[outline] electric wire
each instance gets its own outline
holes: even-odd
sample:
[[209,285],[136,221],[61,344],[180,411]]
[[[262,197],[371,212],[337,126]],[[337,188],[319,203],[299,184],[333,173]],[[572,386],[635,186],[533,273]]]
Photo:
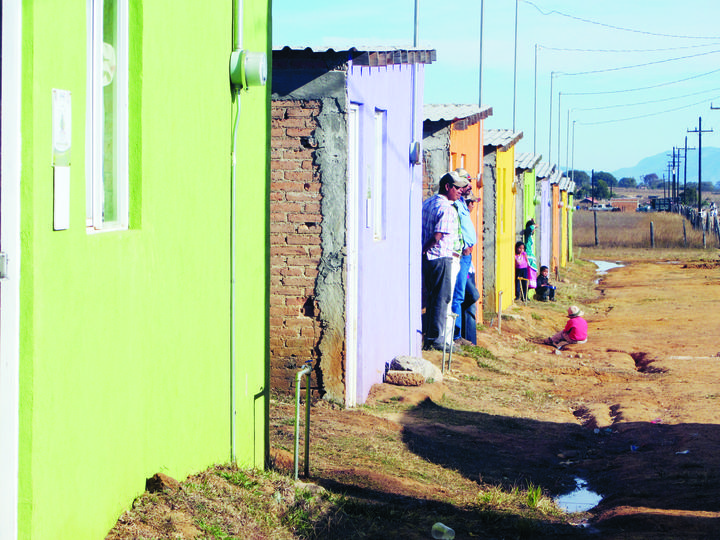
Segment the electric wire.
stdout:
[[[674,108],[652,113],[630,117],[592,122],[577,121],[577,124],[587,126],[615,123],[634,120],[656,116],[685,109],[708,102],[708,98],[694,103]],[[715,99],[720,99],[718,95]]]
[[715,73],[720,72],[720,68],[714,70],[684,78],[648,86],[619,90],[598,91],[592,92],[563,92],[563,95],[568,96],[573,95],[577,96],[588,95],[599,95],[623,93],[653,89],[680,83],[714,74]]
[[662,52],[689,49],[694,49],[720,45],[720,41],[716,43],[707,43],[695,45],[676,47],[645,49],[591,49],[573,48],[551,47],[537,44],[538,48],[544,50],[559,52],[602,53],[634,53],[657,52]]
[[646,105],[676,100],[712,92],[716,92],[720,91],[720,88],[714,88],[710,89],[683,95],[648,101],[631,103],[619,104],[594,107],[574,107],[570,109],[573,111],[587,111],[608,109]]
[[639,64],[594,70],[590,70],[581,72],[574,72],[570,73],[566,72],[555,72],[556,76],[575,76],[610,72],[649,66],[681,60],[718,53],[720,52],[720,50],[714,50],[696,54],[654,61]]
[[546,16],[554,14],[582,22],[616,30],[653,36],[670,38],[691,39],[711,39],[715,40],[720,39],[720,36],[700,36],[678,35],[652,32],[648,31],[622,27],[583,18],[555,10],[552,10],[545,12],[532,2],[528,0],[519,0],[535,8],[541,15]]

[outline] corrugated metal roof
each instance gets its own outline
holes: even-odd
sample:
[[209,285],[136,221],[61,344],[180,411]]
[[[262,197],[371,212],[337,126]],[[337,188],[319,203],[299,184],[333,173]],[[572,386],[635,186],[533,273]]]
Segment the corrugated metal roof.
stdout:
[[423,107],[423,115],[424,121],[434,122],[445,121],[449,123],[453,123],[456,128],[462,130],[483,120],[493,114],[492,107],[466,104],[425,104]]
[[516,169],[533,170],[531,169],[536,168],[542,156],[539,154],[529,153],[515,153],[515,165]]
[[551,164],[547,162],[540,162],[536,167],[536,178],[541,179],[549,177],[554,171],[555,165]]
[[562,172],[559,170],[553,170],[552,174],[550,175],[549,180],[550,184],[557,184],[560,180],[562,177]]
[[567,191],[573,194],[575,187],[575,182],[572,181],[570,177],[563,176],[559,182],[559,189],[562,191]]
[[351,47],[342,47],[338,48],[328,47],[294,47],[289,45],[279,48],[275,48],[272,52],[291,52],[317,54],[347,54],[348,60],[352,60],[354,65],[365,66],[383,66],[405,64],[429,64],[436,60],[436,50],[429,49],[398,48],[385,46],[376,48],[372,47],[363,48]]
[[484,146],[489,146],[498,147],[503,150],[507,150],[516,144],[523,136],[523,132],[515,132],[511,130],[503,129],[489,129],[484,131],[483,142]]

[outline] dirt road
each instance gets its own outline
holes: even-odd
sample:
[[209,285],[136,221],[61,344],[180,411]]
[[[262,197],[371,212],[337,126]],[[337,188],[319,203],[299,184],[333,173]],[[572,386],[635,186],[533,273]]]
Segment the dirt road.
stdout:
[[[720,410],[720,267],[716,261],[666,259],[654,260],[633,260],[630,255],[622,268],[611,270],[599,283],[597,300],[587,305],[591,339],[587,345],[575,347],[586,354],[574,367],[584,375],[561,376],[556,393],[575,404],[574,414],[582,419],[586,428],[600,428],[594,455],[567,466],[578,468],[578,474],[589,476],[595,488],[607,496],[595,512],[597,526],[646,531],[649,538],[661,533],[677,538],[716,537],[720,514]],[[543,373],[549,374],[558,371],[549,366]]]
[[[713,253],[606,252],[583,249],[582,259],[619,260],[624,266],[610,271],[595,284],[595,265],[579,260],[558,289],[558,304],[528,302],[511,310],[502,322],[502,335],[494,326],[479,333],[479,342],[490,355],[486,358],[454,355],[452,369],[442,384],[427,384],[414,389],[378,384],[370,398],[368,411],[341,411],[319,406],[312,412],[313,480],[327,486],[413,500],[442,500],[460,508],[462,502],[484,500],[494,487],[510,491],[519,486],[539,486],[549,498],[571,491],[580,477],[605,498],[585,515],[534,519],[530,529],[466,511],[444,510],[446,520],[454,519],[457,538],[547,538],[592,536],[606,538],[717,538],[720,513],[720,266]],[[589,323],[589,343],[572,346],[558,354],[540,341],[565,323],[564,311],[571,302],[581,306]],[[278,405],[273,412],[274,446],[288,446],[288,428],[282,425],[288,409]],[[427,467],[422,481],[409,464],[418,457]],[[439,366],[440,352],[425,355]],[[343,439],[354,440],[357,447],[341,446]],[[408,539],[417,537],[397,523]],[[379,455],[394,456],[390,466]],[[458,477],[447,477],[439,471],[453,471]],[[567,525],[582,520],[582,527]]]

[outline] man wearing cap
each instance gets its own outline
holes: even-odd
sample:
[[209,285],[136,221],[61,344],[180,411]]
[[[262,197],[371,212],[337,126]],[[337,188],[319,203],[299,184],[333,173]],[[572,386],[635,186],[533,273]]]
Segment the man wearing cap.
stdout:
[[445,174],[440,180],[438,193],[423,203],[422,214],[423,223],[422,234],[422,272],[426,311],[423,320],[424,347],[442,350],[453,334],[445,335],[445,329],[454,287],[454,277],[453,266],[458,267],[463,246],[460,233],[457,209],[452,205],[460,196],[460,190],[467,186],[468,182],[453,171]]
[[462,322],[462,304],[466,295],[466,288],[469,270],[472,263],[472,254],[473,248],[477,241],[477,234],[466,202],[465,197],[472,195],[471,175],[463,168],[459,168],[454,171],[461,177],[468,181],[468,185],[461,189],[461,197],[454,203],[457,209],[462,233],[462,237],[464,245],[461,253],[459,270],[455,283],[453,296],[451,307],[452,312],[458,315],[455,321],[455,327],[453,339],[457,339],[461,337]]
[[547,344],[552,345],[559,349],[568,344],[583,343],[587,342],[588,332],[588,326],[587,322],[583,317],[584,314],[581,309],[573,305],[568,308],[568,321],[564,329],[551,337],[547,339]]

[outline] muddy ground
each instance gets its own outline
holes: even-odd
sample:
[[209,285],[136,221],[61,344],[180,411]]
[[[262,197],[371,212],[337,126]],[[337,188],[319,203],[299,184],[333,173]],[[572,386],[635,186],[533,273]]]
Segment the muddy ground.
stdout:
[[[313,407],[311,441],[320,448],[331,434],[356,434],[358,445],[397,433],[404,449],[435,467],[456,471],[466,481],[448,485],[418,481],[381,465],[361,453],[330,457],[323,450],[312,456],[311,479],[336,490],[423,500],[463,500],[463,492],[499,486],[508,491],[519,486],[540,486],[549,498],[572,490],[578,477],[604,497],[598,506],[584,514],[548,518],[526,530],[478,519],[469,512],[450,515],[458,538],[567,537],[636,538],[718,538],[720,520],[720,266],[714,254],[630,252],[612,254],[583,249],[582,258],[620,261],[624,263],[585,288],[575,282],[595,280],[595,265],[578,260],[576,276],[559,285],[557,304],[530,302],[510,310],[499,334],[496,321],[479,335],[479,344],[493,352],[495,358],[477,360],[456,353],[444,382],[412,388],[376,385],[365,410],[341,411],[325,406]],[[565,323],[563,311],[570,302],[580,304],[589,323],[589,343],[569,347],[558,354],[540,341]],[[273,413],[274,447],[288,448],[290,427],[285,423],[290,407],[276,404]],[[425,357],[440,366],[441,353],[425,353]],[[393,409],[396,403],[413,404],[408,408]]]

